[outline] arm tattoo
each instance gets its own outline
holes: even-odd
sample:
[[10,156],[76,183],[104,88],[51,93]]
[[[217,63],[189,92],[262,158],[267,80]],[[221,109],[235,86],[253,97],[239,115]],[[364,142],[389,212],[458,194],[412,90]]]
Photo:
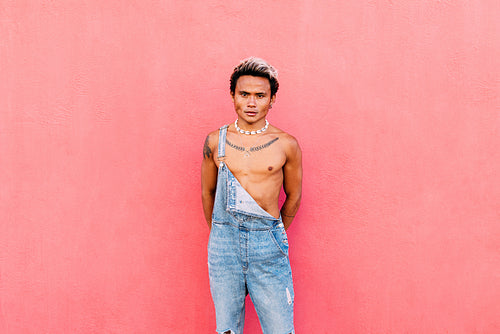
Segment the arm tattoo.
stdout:
[[212,153],[212,152],[209,146],[209,136],[207,136],[205,141],[203,149],[203,153],[204,159],[209,158],[211,157]]
[[[258,146],[252,147],[247,151],[251,152],[254,152],[259,151],[268,147],[278,140],[280,138],[278,137],[275,138],[264,144]],[[239,151],[246,151],[246,148],[241,146],[236,145],[232,143],[226,139],[226,143],[231,147]]]

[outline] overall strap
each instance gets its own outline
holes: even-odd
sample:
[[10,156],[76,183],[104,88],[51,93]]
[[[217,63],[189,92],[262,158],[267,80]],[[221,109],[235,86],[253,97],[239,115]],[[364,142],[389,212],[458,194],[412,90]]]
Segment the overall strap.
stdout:
[[229,125],[225,125],[220,128],[219,134],[218,153],[218,160],[223,160],[221,159],[225,157],[225,147],[226,139],[227,129]]

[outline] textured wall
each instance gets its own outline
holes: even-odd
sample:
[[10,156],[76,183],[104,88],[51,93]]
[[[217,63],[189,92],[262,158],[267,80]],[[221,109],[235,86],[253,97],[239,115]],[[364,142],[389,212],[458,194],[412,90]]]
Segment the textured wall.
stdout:
[[[500,78],[500,2],[496,0],[416,1],[255,1],[251,3],[218,1],[1,1],[0,14],[0,333],[211,333],[215,327],[214,311],[209,294],[206,252],[208,232],[201,210],[199,169],[206,133],[235,119],[228,93],[228,78],[234,64],[251,54],[266,58],[280,70],[281,89],[269,120],[299,138],[304,156],[304,195],[301,209],[289,232],[296,290],[296,328],[298,333],[500,333]],[[247,315],[247,334],[258,333],[258,321],[252,308]]]

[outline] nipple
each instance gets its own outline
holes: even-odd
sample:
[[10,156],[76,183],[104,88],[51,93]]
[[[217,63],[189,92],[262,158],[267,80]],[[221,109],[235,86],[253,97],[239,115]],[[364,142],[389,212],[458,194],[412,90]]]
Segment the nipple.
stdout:
[[270,171],[272,171],[273,167],[271,166],[269,166],[268,169]]

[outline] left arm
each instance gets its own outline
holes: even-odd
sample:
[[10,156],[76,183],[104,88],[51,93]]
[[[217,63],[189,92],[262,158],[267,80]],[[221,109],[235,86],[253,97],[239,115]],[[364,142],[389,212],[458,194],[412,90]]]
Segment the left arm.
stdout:
[[286,195],[286,199],[281,209],[281,214],[285,229],[288,229],[296,214],[300,205],[302,192],[302,157],[301,150],[296,140],[292,137],[289,145],[287,145],[286,153],[287,157],[283,170],[284,177],[283,184],[284,191]]

